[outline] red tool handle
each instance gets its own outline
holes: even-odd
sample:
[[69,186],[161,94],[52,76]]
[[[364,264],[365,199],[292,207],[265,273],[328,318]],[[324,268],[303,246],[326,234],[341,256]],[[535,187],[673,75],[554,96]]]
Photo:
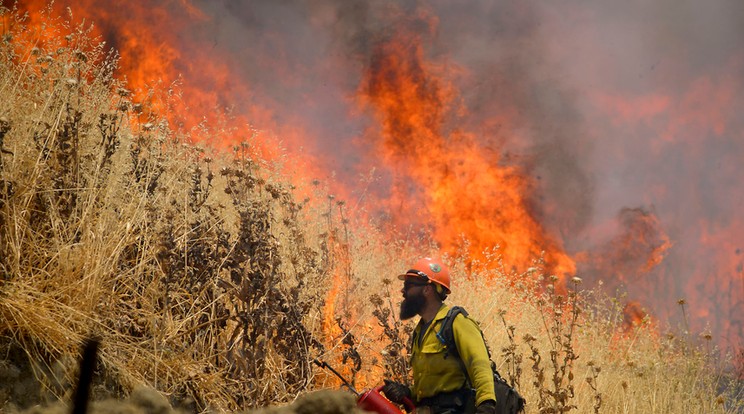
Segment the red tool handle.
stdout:
[[[399,407],[381,394],[383,386],[379,386],[369,390],[360,396],[357,401],[357,405],[366,411],[375,412],[379,414],[403,414]],[[406,409],[409,413],[414,411],[415,407],[412,401],[407,396],[404,400],[404,404]]]
[[412,400],[408,397],[404,397],[403,402],[406,409],[409,413],[413,412],[415,410],[415,406]]

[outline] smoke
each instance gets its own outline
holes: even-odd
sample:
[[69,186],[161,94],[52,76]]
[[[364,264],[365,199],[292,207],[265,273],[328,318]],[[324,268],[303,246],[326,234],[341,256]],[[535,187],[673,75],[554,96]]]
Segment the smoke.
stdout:
[[[532,217],[578,261],[578,270],[587,281],[612,279],[611,288],[626,289],[651,311],[675,323],[674,303],[681,298],[702,311],[692,327],[703,330],[703,315],[713,328],[741,339],[744,290],[741,250],[744,246],[744,225],[739,209],[744,201],[740,163],[744,156],[744,3],[737,0],[705,2],[669,0],[619,2],[496,2],[481,0],[459,1],[325,1],[196,2],[211,19],[205,29],[214,47],[225,51],[251,90],[235,104],[239,107],[266,106],[280,135],[290,125],[303,136],[289,145],[302,147],[323,162],[345,188],[355,188],[361,175],[375,167],[380,182],[373,190],[379,200],[391,196],[390,184],[403,177],[394,165],[380,164],[380,137],[372,116],[358,105],[357,97],[365,71],[376,63],[376,48],[405,32],[419,41],[427,61],[436,64],[457,92],[445,102],[440,133],[449,139],[466,130],[495,164],[515,168],[530,181],[528,204]],[[402,158],[412,150],[405,139],[396,148]],[[426,190],[407,183],[412,196]]]
[[[593,213],[586,231],[566,237],[566,247],[573,252],[583,251],[596,258],[607,254],[605,247],[624,237],[633,228],[629,221],[622,220],[624,208],[651,210],[657,219],[656,234],[666,234],[671,244],[661,261],[645,271],[635,271],[644,278],[627,283],[625,287],[632,295],[641,296],[648,291],[642,305],[672,325],[681,325],[681,316],[674,307],[675,300],[684,299],[694,310],[692,329],[701,331],[707,322],[714,332],[726,332],[725,345],[735,344],[742,336],[742,312],[744,308],[744,278],[740,250],[744,242],[742,217],[737,211],[744,198],[737,165],[744,154],[742,135],[744,100],[744,48],[738,39],[744,38],[744,4],[732,1],[717,1],[712,3],[657,1],[651,2],[609,3],[580,8],[564,2],[551,9],[543,9],[544,32],[553,69],[564,73],[563,82],[577,92],[576,108],[582,115],[583,129],[594,144],[591,156],[580,161],[592,174],[594,194]],[[616,275],[621,266],[596,267],[590,259],[578,268],[594,279]],[[639,238],[635,245],[648,247],[646,239]],[[645,255],[638,251],[635,260],[642,260]],[[623,263],[633,263],[632,257]]]
[[[519,181],[520,217],[529,216],[533,230],[576,260],[578,274],[588,283],[602,281],[612,289],[627,290],[629,298],[674,326],[682,325],[675,307],[680,298],[690,305],[691,330],[710,329],[723,346],[741,345],[744,329],[744,218],[740,212],[744,199],[744,60],[744,3],[739,0],[676,0],[496,2],[490,0],[434,1],[290,0],[208,1],[161,0],[141,7],[138,2],[121,3],[119,12],[145,16],[157,49],[141,48],[134,58],[124,55],[127,76],[168,76],[152,70],[153,53],[177,69],[186,84],[198,86],[209,104],[231,108],[258,129],[280,136],[290,153],[307,156],[324,176],[307,178],[332,179],[354,197],[366,196],[390,220],[414,220],[426,228],[426,209],[419,208],[432,179],[411,180],[415,168],[434,168],[421,154],[416,134],[386,135],[374,111],[360,96],[371,89],[369,71],[385,75],[384,48],[394,43],[410,49],[409,73],[415,76],[420,66],[420,94],[435,98],[423,123],[442,149],[463,152],[438,161],[439,177],[462,180],[483,178],[465,167],[473,153],[489,173],[507,171],[511,182]],[[511,217],[487,211],[504,206],[495,199],[492,205],[473,198],[474,228],[492,230],[483,218],[492,219],[514,239],[524,236],[508,224]],[[128,26],[90,10],[107,40],[115,46],[138,36],[122,37]],[[509,198],[509,189],[477,184],[471,188],[495,198]],[[436,226],[467,224],[472,217],[458,217],[449,209]],[[424,213],[411,217],[410,211],[396,205],[412,204]],[[371,186],[360,180],[372,171],[376,179]]]
[[[268,108],[270,124],[295,147],[300,146],[328,165],[327,171],[336,171],[344,185],[348,186],[373,167],[383,179],[380,193],[396,173],[379,164],[376,159],[374,138],[369,132],[371,119],[354,104],[363,72],[372,64],[376,46],[399,34],[396,28],[407,24],[407,30],[419,34],[427,59],[450,67],[454,75],[451,80],[460,92],[455,101],[467,111],[467,116],[451,115],[442,127],[444,135],[455,129],[473,131],[484,150],[492,152],[500,163],[518,166],[535,178],[538,191],[531,195],[534,212],[553,232],[570,233],[580,230],[591,213],[592,183],[583,161],[591,157],[592,142],[583,131],[572,92],[561,80],[565,74],[550,71],[541,30],[540,11],[529,5],[494,4],[487,1],[473,1],[454,4],[442,0],[429,5],[413,1],[329,1],[316,2],[294,1],[253,1],[248,3],[197,1],[198,8],[211,17],[201,28],[208,43],[228,57],[235,73],[251,88],[247,93],[223,99],[236,106],[236,112],[250,112],[256,107]],[[292,141],[288,125],[302,131],[302,140]]]

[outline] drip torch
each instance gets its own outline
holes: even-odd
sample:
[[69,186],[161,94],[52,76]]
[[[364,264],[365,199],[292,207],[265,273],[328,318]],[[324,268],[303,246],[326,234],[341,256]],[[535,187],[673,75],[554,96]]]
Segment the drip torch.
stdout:
[[[320,361],[314,358],[313,362],[322,368],[328,369],[340,379],[347,388],[357,396],[357,406],[366,411],[373,412],[380,414],[404,414],[404,412],[380,393],[383,386],[378,386],[370,389],[362,393],[358,392],[347,380],[332,367],[324,361]],[[404,398],[404,404],[408,412],[413,412],[415,408],[414,403],[408,398]]]

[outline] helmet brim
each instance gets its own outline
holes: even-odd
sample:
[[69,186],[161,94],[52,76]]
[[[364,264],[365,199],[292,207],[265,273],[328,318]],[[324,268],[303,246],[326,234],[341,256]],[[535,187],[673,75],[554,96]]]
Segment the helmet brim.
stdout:
[[[419,275],[414,273],[406,273],[402,274],[399,274],[397,279],[405,281],[406,278],[420,279],[424,279]],[[439,286],[444,289],[444,290],[448,295],[451,294],[451,290],[448,288],[442,285],[436,281],[429,279],[428,282]]]
[[406,273],[402,274],[399,274],[398,277],[399,280],[404,280],[407,278],[413,278],[422,279],[422,277],[414,273]]

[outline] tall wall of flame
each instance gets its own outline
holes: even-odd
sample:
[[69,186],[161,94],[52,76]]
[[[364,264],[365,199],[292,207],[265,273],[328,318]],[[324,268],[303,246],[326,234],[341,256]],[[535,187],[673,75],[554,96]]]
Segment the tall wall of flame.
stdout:
[[[251,1],[163,0],[144,2],[69,2],[75,16],[94,20],[101,35],[122,53],[122,72],[137,88],[159,79],[169,82],[182,75],[185,126],[201,121],[190,116],[229,107],[243,124],[254,128],[223,140],[231,142],[256,129],[276,136],[309,168],[297,168],[309,179],[333,176],[338,188],[353,198],[361,189],[360,178],[374,172],[375,184],[365,192],[371,210],[389,224],[430,231],[445,249],[454,249],[462,235],[473,242],[473,254],[498,243],[508,265],[524,269],[532,258],[544,250],[552,271],[561,274],[579,273],[588,282],[602,281],[610,290],[623,289],[651,313],[674,327],[681,324],[676,300],[684,298],[692,310],[692,330],[710,329],[723,347],[741,346],[744,328],[744,189],[744,43],[744,3],[737,0],[666,0],[587,3],[573,0],[508,2],[479,1]],[[23,2],[25,8],[38,9],[34,2]]]

